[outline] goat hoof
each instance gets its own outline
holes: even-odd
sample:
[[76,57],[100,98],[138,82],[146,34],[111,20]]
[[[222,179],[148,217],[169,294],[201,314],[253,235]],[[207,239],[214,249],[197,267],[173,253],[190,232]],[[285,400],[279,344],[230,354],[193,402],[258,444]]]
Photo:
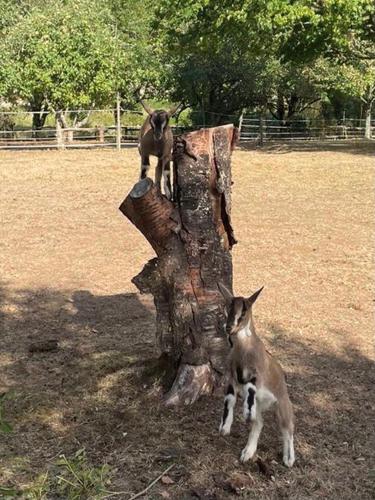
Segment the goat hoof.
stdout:
[[219,434],[223,436],[226,436],[230,434],[230,429],[224,426],[220,426],[219,430]]
[[295,459],[293,458],[283,458],[283,462],[286,467],[290,468],[294,465]]
[[245,447],[242,451],[240,459],[241,462],[244,463],[248,462],[249,460],[254,458],[256,452],[251,450],[249,450],[246,448]]

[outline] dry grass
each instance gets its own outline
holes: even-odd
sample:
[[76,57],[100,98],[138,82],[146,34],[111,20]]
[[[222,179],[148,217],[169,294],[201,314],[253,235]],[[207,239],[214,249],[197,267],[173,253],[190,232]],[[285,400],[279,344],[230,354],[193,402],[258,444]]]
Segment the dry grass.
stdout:
[[[177,462],[171,473],[174,485],[157,484],[149,494],[152,499],[167,491],[172,499],[191,498],[193,489],[202,498],[230,498],[217,478],[233,477],[235,472],[247,473],[249,487],[238,494],[246,498],[280,499],[341,498],[374,498],[374,426],[373,318],[374,146],[316,147],[283,148],[260,151],[237,151],[234,156],[233,221],[239,244],[234,248],[235,290],[246,295],[265,283],[265,290],[255,309],[258,331],[286,369],[297,417],[296,466],[290,471],[281,466],[278,437],[271,417],[267,421],[258,452],[268,470],[264,475],[255,464],[240,465],[237,458],[247,438],[245,426],[237,418],[231,438],[219,437],[217,431],[221,413],[221,395],[199,401],[194,408],[167,410],[160,405],[153,383],[143,372],[154,356],[154,312],[151,299],[138,295],[130,280],[153,254],[143,238],[116,209],[138,176],[138,157],[135,149],[125,151],[7,152],[0,153],[1,272],[0,393],[7,390],[3,416],[13,427],[13,433],[0,436],[0,485],[23,487],[48,470],[52,475],[59,454],[70,456],[84,447],[93,466],[109,464],[114,475],[110,490],[129,492],[118,496],[125,499],[146,485],[172,462]],[[32,341],[57,338],[60,346],[57,351],[30,354],[27,349]]]

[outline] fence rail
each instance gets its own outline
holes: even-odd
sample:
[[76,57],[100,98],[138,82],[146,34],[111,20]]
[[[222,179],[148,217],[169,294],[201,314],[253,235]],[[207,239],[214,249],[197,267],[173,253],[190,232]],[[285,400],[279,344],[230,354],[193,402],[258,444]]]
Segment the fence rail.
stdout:
[[[246,142],[255,141],[264,142],[268,141],[307,140],[346,140],[361,139],[365,137],[365,120],[358,119],[350,120],[344,120],[339,123],[334,123],[321,120],[304,120],[302,119],[292,120],[288,123],[281,123],[276,120],[242,117],[240,129],[240,142]],[[375,120],[371,121],[371,138],[375,140]]]
[[[137,142],[139,130],[144,118],[142,112],[116,108],[115,109],[69,110],[65,112],[68,122],[66,127],[62,128],[59,124],[55,114],[47,111],[38,112],[16,111],[0,111],[0,149],[58,148],[56,149],[77,148],[123,147]],[[206,113],[201,123],[197,125],[197,121],[202,117],[198,111],[195,115],[195,126],[186,126],[172,125],[174,135],[211,125],[203,121],[206,116],[212,124],[220,118],[220,124],[229,123],[239,124],[239,141],[244,143],[251,142],[318,140],[351,140],[365,138],[365,120],[347,120],[336,123],[328,122],[323,120],[301,119],[292,120],[288,123],[282,123],[272,119],[266,119],[262,117],[227,115],[216,113]],[[34,121],[35,115],[42,119],[42,126],[36,127]],[[78,117],[81,119],[86,118],[86,124],[82,126],[77,126]],[[375,120],[373,120],[371,138],[375,139]]]
[[[68,120],[67,126],[63,127],[56,119],[56,114],[51,112],[5,111],[0,111],[0,149],[55,148],[59,149],[74,148],[116,147],[120,149],[124,145],[137,143],[140,126],[144,119],[143,112],[121,109],[68,110],[63,113]],[[190,127],[184,127],[176,125],[171,127],[176,135],[194,129]],[[77,127],[74,123],[79,115],[89,120],[87,125]],[[43,118],[43,126],[33,127],[35,115]]]
[[[118,97],[116,108],[96,109],[87,110],[83,109],[71,109],[58,114],[51,111],[0,111],[0,149],[58,148],[56,149],[78,148],[115,147],[119,149],[124,146],[137,143],[139,131],[146,115],[142,111],[125,109],[121,108]],[[195,126],[190,126],[188,121],[182,121],[183,125],[172,123],[172,129],[175,134],[179,134],[210,125],[206,123],[204,113],[202,119],[202,124],[198,124],[201,118],[201,113],[194,111],[190,113],[190,118],[194,118]],[[239,119],[234,115],[220,114],[222,124],[235,122]],[[207,113],[212,122],[220,116],[216,113]],[[58,119],[63,113],[64,123]],[[80,120],[80,125],[76,126]]]
[[[60,135],[54,128],[47,128],[39,130],[16,130],[8,131],[0,130],[0,149],[41,148],[52,148],[63,149],[85,147],[111,147],[118,146],[118,135],[120,135],[120,146],[133,144],[137,143],[140,126],[125,126],[121,125],[120,129],[116,126],[75,128],[71,127],[62,129]],[[173,133],[177,135],[194,129],[189,127],[172,126]]]

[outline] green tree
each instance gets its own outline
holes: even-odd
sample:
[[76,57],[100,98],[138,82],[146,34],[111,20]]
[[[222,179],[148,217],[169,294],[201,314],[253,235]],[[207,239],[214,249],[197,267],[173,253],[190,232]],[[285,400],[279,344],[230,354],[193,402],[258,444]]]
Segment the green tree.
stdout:
[[21,98],[29,103],[33,111],[45,106],[56,111],[61,122],[65,125],[63,111],[72,108],[86,108],[96,105],[106,104],[113,96],[118,85],[116,66],[121,62],[118,57],[119,49],[119,42],[113,27],[109,10],[105,8],[103,2],[97,0],[94,6],[92,1],[78,0],[66,2],[59,0],[31,9],[8,29],[1,48],[2,53],[7,53],[7,59],[2,71],[5,76],[1,79],[7,79],[8,95]]
[[112,14],[121,45],[121,49],[125,55],[127,66],[119,69],[120,73],[119,78],[119,90],[123,99],[125,107],[133,107],[135,103],[134,91],[140,87],[144,87],[148,86],[154,94],[159,87],[162,70],[159,61],[157,49],[157,35],[152,28],[152,23],[154,18],[157,2],[149,0],[108,0],[107,4]]
[[171,69],[165,73],[167,84],[173,88],[175,101],[181,97],[191,105],[207,111],[234,113],[244,107],[269,109],[274,116],[284,121],[303,111],[319,99],[323,91],[312,76],[314,61],[308,64],[282,61],[281,47],[285,42],[285,30],[293,13],[293,3],[285,0],[246,0],[239,2],[225,0],[219,3],[212,0],[192,0],[184,2],[162,0],[157,15],[157,25],[161,33],[160,44],[167,49],[162,54],[166,67]]
[[[335,71],[329,72],[327,85],[330,89],[334,89],[361,100],[363,104],[365,116],[365,136],[371,138],[371,116],[373,104],[375,100],[375,2],[371,0],[318,0],[313,2],[302,1],[297,2],[290,19],[290,23],[283,36],[283,41],[280,48],[285,58],[294,61],[310,61],[324,58],[329,61]],[[323,78],[328,77],[323,71]]]
[[[359,59],[357,60],[349,59],[338,62],[327,61],[326,59],[322,59],[316,64],[321,67],[320,74],[324,75],[320,80],[320,84],[330,91],[335,91],[361,101],[365,119],[365,134],[366,138],[371,138],[371,120],[372,108],[375,98],[375,65],[373,60],[369,59]],[[327,67],[331,69],[326,70]]]
[[[9,7],[7,21],[3,23],[0,50],[2,61],[0,69],[0,93],[15,102],[21,99],[32,111],[55,110],[61,126],[66,126],[68,116],[77,121],[78,116],[69,116],[66,109],[88,109],[95,106],[113,105],[116,92],[120,91],[125,102],[134,101],[134,90],[141,84],[154,77],[155,65],[151,53],[147,49],[148,25],[152,10],[147,10],[147,3],[113,0],[64,0],[36,2],[19,2],[15,7],[10,0],[2,0],[1,11],[5,11]],[[43,115],[34,114],[34,124],[36,128],[41,127]]]

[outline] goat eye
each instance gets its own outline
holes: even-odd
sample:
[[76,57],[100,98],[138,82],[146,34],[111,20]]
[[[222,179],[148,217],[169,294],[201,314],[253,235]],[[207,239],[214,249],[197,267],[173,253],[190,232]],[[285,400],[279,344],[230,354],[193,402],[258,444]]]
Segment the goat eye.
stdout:
[[246,311],[247,310],[243,309],[240,317],[239,320],[240,321],[245,317]]

